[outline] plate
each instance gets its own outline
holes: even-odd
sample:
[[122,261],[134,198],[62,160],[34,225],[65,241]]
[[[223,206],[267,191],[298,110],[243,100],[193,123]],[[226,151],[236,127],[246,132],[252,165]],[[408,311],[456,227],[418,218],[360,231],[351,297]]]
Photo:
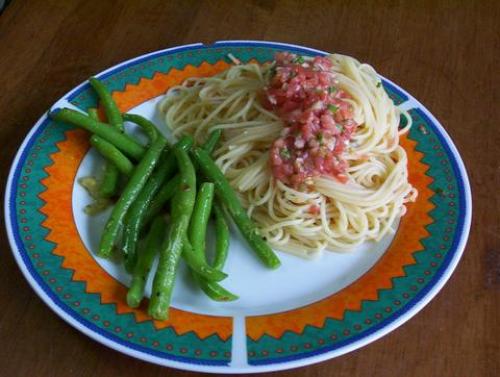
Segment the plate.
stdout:
[[[471,223],[471,195],[466,171],[457,150],[441,125],[420,102],[392,82],[382,77],[384,88],[396,104],[409,111],[414,123],[409,134],[400,141],[408,153],[410,182],[420,190],[416,203],[410,204],[395,233],[386,237],[379,243],[366,243],[351,253],[325,253],[318,259],[309,262],[280,252],[283,266],[275,271],[267,270],[252,256],[234,231],[227,268],[230,277],[222,284],[241,296],[239,300],[231,303],[213,303],[198,291],[186,276],[186,268],[181,266],[174,293],[170,319],[164,322],[152,320],[143,308],[128,309],[124,299],[129,278],[118,266],[95,257],[94,253],[107,213],[95,218],[86,217],[81,209],[91,200],[75,180],[99,169],[100,157],[89,147],[87,134],[83,131],[57,125],[44,115],[28,134],[14,160],[8,180],[5,199],[5,214],[7,230],[14,257],[29,283],[46,304],[67,322],[88,336],[116,350],[147,361],[180,369],[219,373],[250,373],[294,368],[332,358],[366,345],[393,330],[413,316],[435,296],[453,272],[463,252]],[[269,62],[277,51],[289,51],[305,55],[326,54],[321,51],[289,44],[251,41],[222,41],[212,45],[194,44],[167,49],[138,57],[120,64],[97,75],[111,90],[121,110],[139,113],[153,120],[164,133],[165,129],[155,111],[155,105],[169,87],[180,83],[187,77],[212,75],[230,66],[229,52],[243,61]],[[96,98],[86,82],[72,90],[53,105],[52,109],[67,106],[84,110],[96,104]]]

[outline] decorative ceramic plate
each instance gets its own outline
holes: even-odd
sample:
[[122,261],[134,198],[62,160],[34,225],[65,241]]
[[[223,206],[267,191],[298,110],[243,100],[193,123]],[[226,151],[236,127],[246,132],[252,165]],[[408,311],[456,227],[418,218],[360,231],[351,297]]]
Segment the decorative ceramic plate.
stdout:
[[[181,369],[223,373],[246,373],[287,369],[326,360],[356,349],[379,338],[407,321],[434,297],[451,275],[463,251],[471,222],[471,194],[466,172],[457,150],[441,125],[419,102],[389,80],[382,78],[385,89],[397,105],[409,110],[414,122],[411,132],[401,140],[409,158],[410,181],[420,191],[416,203],[410,204],[395,233],[376,244],[369,243],[348,254],[324,253],[319,259],[307,261],[280,252],[282,267],[275,271],[266,270],[234,234],[227,266],[228,278],[223,285],[238,294],[241,299],[230,303],[216,303],[209,300],[190,283],[182,265],[175,288],[170,319],[164,322],[152,320],[143,307],[136,309],[127,308],[125,300],[128,277],[120,267],[95,257],[95,250],[108,213],[91,218],[83,214],[83,207],[92,200],[76,182],[77,177],[89,175],[99,169],[100,158],[89,146],[86,132],[54,124],[45,114],[26,137],[14,161],[7,184],[5,210],[7,229],[13,253],[24,275],[38,295],[63,319],[88,336],[116,350],[153,363]],[[111,90],[121,110],[139,113],[153,120],[160,129],[165,130],[155,111],[155,105],[168,88],[191,76],[209,76],[229,67],[228,52],[242,60],[270,61],[277,51],[289,51],[305,55],[326,54],[321,51],[287,44],[249,41],[224,41],[211,45],[193,44],[151,53],[120,64],[98,75]],[[53,107],[72,106],[84,110],[96,105],[96,98],[85,81],[57,102]]]

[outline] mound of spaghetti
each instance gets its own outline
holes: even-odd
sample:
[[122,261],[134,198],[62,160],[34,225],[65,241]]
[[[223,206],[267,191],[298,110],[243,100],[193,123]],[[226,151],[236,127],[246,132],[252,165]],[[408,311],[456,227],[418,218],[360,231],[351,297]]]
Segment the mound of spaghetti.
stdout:
[[[407,158],[405,151],[399,144],[399,136],[411,127],[411,118],[395,106],[384,90],[374,69],[349,57],[336,54],[326,57],[306,57],[280,52],[273,63],[262,65],[253,63],[236,65],[213,77],[187,79],[182,85],[171,88],[158,107],[175,136],[192,133],[198,143],[203,143],[213,129],[223,130],[221,142],[214,154],[214,158],[269,243],[275,248],[305,257],[312,256],[323,250],[346,251],[365,241],[377,241],[390,231],[397,218],[405,214],[405,202],[415,200],[417,193],[408,181]],[[401,114],[407,118],[407,127],[398,129]]]

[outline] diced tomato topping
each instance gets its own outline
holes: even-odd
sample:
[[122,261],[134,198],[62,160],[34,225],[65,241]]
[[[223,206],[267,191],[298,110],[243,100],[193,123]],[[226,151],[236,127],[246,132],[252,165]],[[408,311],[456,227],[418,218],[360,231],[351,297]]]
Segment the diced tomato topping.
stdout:
[[291,53],[278,53],[275,58],[276,62],[276,71],[265,91],[262,102],[264,107],[277,113],[285,123],[285,128],[280,137],[273,142],[270,152],[270,163],[274,177],[282,182],[298,189],[308,178],[320,175],[332,176],[344,183],[348,180],[345,172],[348,166],[343,154],[356,129],[357,125],[353,118],[351,104],[345,100],[350,98],[349,94],[339,88],[336,83],[331,60],[325,57],[316,57],[306,60],[302,57]]

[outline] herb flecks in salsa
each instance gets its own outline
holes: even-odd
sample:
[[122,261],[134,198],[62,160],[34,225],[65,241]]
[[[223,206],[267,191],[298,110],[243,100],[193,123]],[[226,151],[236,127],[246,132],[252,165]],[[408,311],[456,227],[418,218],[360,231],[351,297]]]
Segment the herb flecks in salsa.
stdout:
[[278,114],[286,125],[280,137],[273,142],[270,152],[270,164],[275,178],[292,187],[299,188],[302,184],[310,182],[311,177],[322,175],[334,177],[343,183],[348,179],[345,173],[348,165],[342,154],[358,126],[353,119],[351,104],[345,99],[350,99],[350,95],[341,89],[335,79],[331,59],[324,57],[307,58],[288,53],[278,53],[270,82],[265,89],[264,106]]

